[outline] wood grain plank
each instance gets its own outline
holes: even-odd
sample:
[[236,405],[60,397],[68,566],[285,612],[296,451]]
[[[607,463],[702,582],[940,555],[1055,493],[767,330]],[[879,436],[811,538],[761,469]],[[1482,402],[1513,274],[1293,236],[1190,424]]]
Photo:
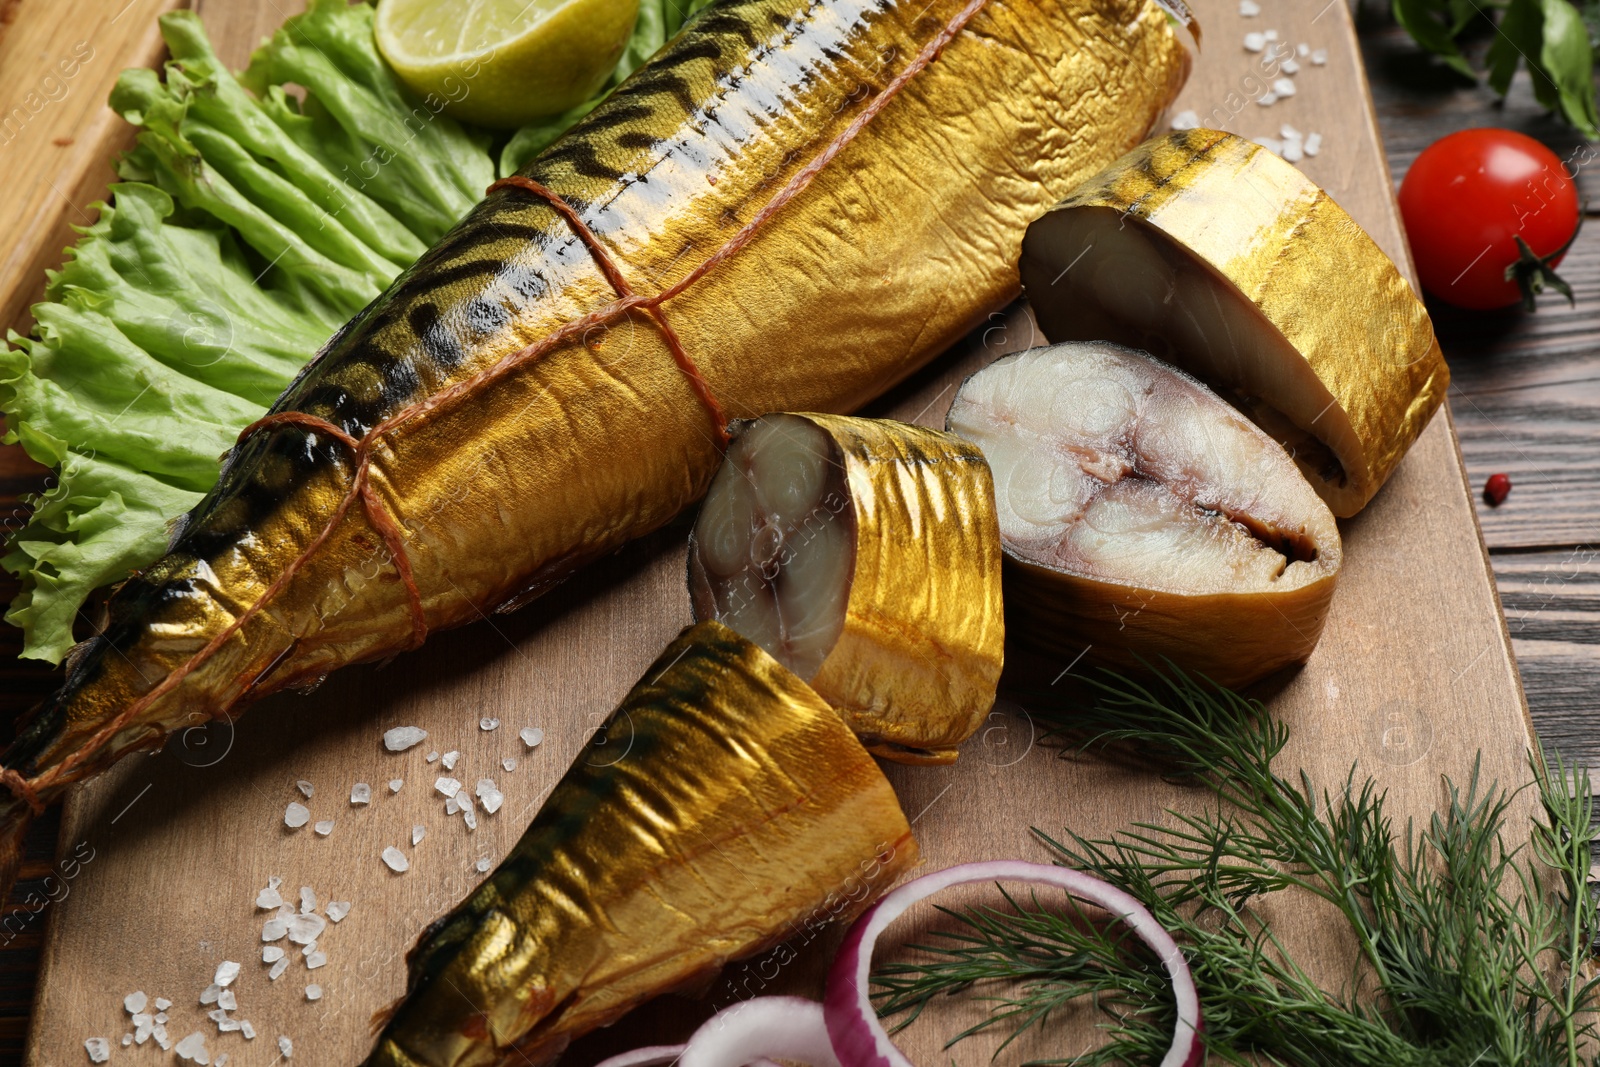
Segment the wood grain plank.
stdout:
[[[1600,315],[1600,229],[1591,225],[1581,234],[1560,270],[1575,285],[1576,306],[1550,293],[1533,316],[1514,310],[1469,313],[1431,300],[1428,306],[1453,373],[1452,403],[1471,480],[1479,489],[1490,473],[1505,471],[1515,484],[1512,498],[1501,508],[1478,508],[1484,534],[1491,550],[1593,543],[1600,538],[1600,415]],[[1600,149],[1590,145],[1535,103],[1528,77],[1520,73],[1503,105],[1486,86],[1472,86],[1424,59],[1404,32],[1391,25],[1366,32],[1361,45],[1376,88],[1375,99],[1392,168],[1398,181],[1419,152],[1435,139],[1460,129],[1491,124],[1518,130],[1546,143],[1576,171],[1582,199],[1600,205]],[[1478,38],[1466,50],[1480,66],[1488,38]]]
[[1565,759],[1600,768],[1600,705],[1596,698],[1595,678],[1600,674],[1600,547],[1582,546],[1548,551],[1497,554],[1492,560],[1519,666],[1531,699],[1537,694],[1537,722],[1541,740],[1560,751]]
[[[221,957],[246,962],[239,996],[266,1039],[211,1041],[242,1065],[270,1062],[275,1033],[292,1033],[301,1062],[349,1064],[365,1045],[367,1016],[400,990],[402,954],[419,928],[476,881],[473,858],[501,855],[581,741],[688,615],[681,580],[682,526],[642,541],[525,612],[434,638],[427,648],[381,669],[362,666],[333,677],[314,698],[275,697],[235,725],[175,742],[163,756],[131,761],[78,796],[68,813],[63,852],[87,842],[96,857],[52,916],[31,1062],[41,1065],[81,1063],[84,1036],[121,1034],[120,996],[136,987],[170,996],[184,1007],[175,1037],[202,1023],[192,1002]],[[1291,761],[1332,782],[1355,760],[1387,783],[1402,813],[1425,810],[1438,800],[1438,773],[1465,774],[1473,748],[1483,745],[1490,774],[1517,776],[1527,732],[1522,703],[1449,422],[1437,418],[1371,510],[1346,526],[1347,568],[1324,643],[1305,672],[1273,704],[1295,732]],[[1027,717],[1005,712],[954,768],[890,771],[932,864],[980,854],[1033,854],[1027,826],[1101,832],[1195,799],[1151,776],[1093,761],[1068,763],[1027,742]],[[1242,133],[1270,132],[1285,121],[1327,133],[1334,148],[1307,167],[1392,254],[1404,254],[1353,36],[1343,11],[1272,0],[1270,22],[1335,51],[1323,85],[1272,110],[1251,108],[1239,121]],[[253,894],[270,872],[356,902],[356,910],[326,938],[332,963],[315,974],[328,993],[315,1007],[303,1000],[304,969],[272,984],[259,969]],[[512,752],[524,759],[515,774],[499,774],[508,808],[469,836],[425,796],[431,773],[421,748],[400,758],[381,753],[379,731],[407,721],[429,727],[439,748],[459,747],[466,774],[478,774]],[[1028,318],[1012,314],[1004,331],[982,331],[879,406],[882,411],[936,422],[953,384],[972,368],[1029,339]],[[668,998],[583,1051],[681,1033],[718,1001],[752,992],[738,970],[705,1001]],[[1183,105],[1204,111],[1226,101],[1249,73],[1249,56],[1214,47],[1200,61]],[[287,833],[278,820],[299,776],[317,783],[314,812],[337,819],[333,838]],[[413,822],[426,822],[429,834],[409,875],[393,877],[376,863],[377,849],[404,836]],[[345,799],[351,781],[380,782],[403,775],[402,793],[356,810]],[[1239,25],[1232,0],[1202,0],[1210,40],[1227,42]],[[808,988],[826,945],[818,942],[772,988]],[[223,48],[235,63],[260,31],[260,20],[241,14]],[[946,1016],[910,1036],[914,1057],[931,1062]],[[528,755],[509,733],[524,722],[547,727],[546,746]],[[1319,943],[1316,924],[1303,915],[1286,917],[1292,937]],[[505,726],[487,734],[475,726],[480,714],[499,714]],[[229,0],[206,0],[207,19],[228,17]],[[1336,980],[1338,946],[1322,945]],[[144,947],[129,949],[130,927]]]
[[107,184],[115,178],[109,161],[131,141],[131,130],[105,103],[119,72],[129,66],[151,66],[163,52],[154,17],[178,4],[178,0],[18,0],[10,27],[0,40],[0,81],[6,93],[0,100],[0,162],[7,171],[7,195],[0,199],[0,326],[26,324],[26,308],[43,294],[44,269],[56,266],[72,237],[71,227],[95,221],[88,205],[104,197]]

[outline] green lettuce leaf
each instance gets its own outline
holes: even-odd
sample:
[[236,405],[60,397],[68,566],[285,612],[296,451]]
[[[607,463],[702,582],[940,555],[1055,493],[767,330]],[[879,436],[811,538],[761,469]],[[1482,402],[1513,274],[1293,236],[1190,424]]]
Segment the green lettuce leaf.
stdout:
[[31,337],[11,333],[0,357],[0,404],[7,436],[55,472],[46,491],[31,499],[31,520],[7,542],[0,564],[22,580],[5,620],[25,630],[24,656],[58,663],[72,646],[74,625],[91,593],[160,558],[172,524],[215,483],[221,455],[267,408],[328,338],[462,217],[497,176],[514,170],[556,139],[648,58],[709,0],[693,0],[685,10],[666,0],[647,0],[616,71],[598,96],[577,108],[504,137],[459,123],[441,112],[444,101],[410,95],[383,62],[372,39],[373,7],[340,0],[312,0],[304,14],[288,19],[236,77],[217,58],[197,17],[186,11],[163,16],[160,26],[171,56],[163,71],[125,70],[110,104],[139,130],[136,147],[117,162],[121,181],[49,281]]

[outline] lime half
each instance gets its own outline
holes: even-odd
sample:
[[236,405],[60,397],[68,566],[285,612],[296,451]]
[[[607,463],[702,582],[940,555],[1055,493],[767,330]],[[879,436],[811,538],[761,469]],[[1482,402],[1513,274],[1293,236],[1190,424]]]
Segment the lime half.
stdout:
[[563,112],[595,94],[613,70],[632,31],[638,12],[638,0],[380,0],[375,21],[376,46],[403,81],[420,96],[433,96],[447,112],[460,119],[489,127],[510,128]]

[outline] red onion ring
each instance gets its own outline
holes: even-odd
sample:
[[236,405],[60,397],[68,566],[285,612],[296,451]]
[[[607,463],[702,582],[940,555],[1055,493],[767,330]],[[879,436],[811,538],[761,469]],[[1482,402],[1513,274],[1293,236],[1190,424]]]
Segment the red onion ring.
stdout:
[[893,1043],[879,1021],[868,992],[872,950],[880,934],[911,905],[949,887],[980,882],[1015,881],[1054,886],[1114,914],[1160,957],[1173,985],[1179,1015],[1173,1041],[1160,1067],[1196,1067],[1202,1059],[1201,1016],[1197,989],[1177,942],[1133,896],[1101,880],[1069,868],[1018,861],[986,861],[958,865],[908,882],[885,895],[851,927],[829,971],[823,1003],[787,996],[757,997],[723,1009],[700,1026],[686,1044],[643,1047],[604,1060],[596,1067],[655,1067],[676,1062],[677,1067],[775,1067],[772,1058],[822,1067],[914,1067]]
[[778,1067],[770,1061],[776,1058],[807,1064],[811,1067],[841,1067],[830,1042],[821,1003],[803,998],[784,996],[766,996],[739,1002],[715,1014],[698,1028],[686,1044],[643,1047],[605,1059],[596,1067],[649,1067],[676,1062],[679,1067]]
[[884,930],[913,904],[949,887],[977,882],[1016,881],[1060,887],[1073,896],[1107,910],[1130,927],[1139,938],[1158,955],[1167,971],[1177,1000],[1178,1018],[1173,1043],[1161,1061],[1161,1067],[1194,1067],[1202,1060],[1201,1015],[1196,985],[1176,941],[1137,899],[1108,883],[1070,868],[1016,861],[989,861],[961,864],[905,883],[884,896],[851,927],[830,969],[824,999],[824,1014],[828,1033],[840,1061],[851,1067],[914,1067],[888,1037],[870,1000],[869,981],[873,946]]
[[612,1056],[600,1062],[596,1067],[653,1067],[657,1065],[673,1063],[682,1055],[687,1045],[674,1045],[646,1046]]

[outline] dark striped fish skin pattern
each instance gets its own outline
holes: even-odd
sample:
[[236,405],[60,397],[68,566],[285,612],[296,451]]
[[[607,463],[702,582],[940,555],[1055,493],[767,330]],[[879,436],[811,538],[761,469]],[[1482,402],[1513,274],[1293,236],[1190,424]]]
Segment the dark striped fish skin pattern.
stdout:
[[[1146,0],[990,0],[962,33],[738,253],[662,307],[729,418],[780,410],[848,411],[901,380],[1017,293],[1016,252],[1026,222],[1144,137],[1186,76],[1188,59],[1160,11]],[[263,694],[413,646],[413,606],[393,545],[362,505],[347,506],[356,464],[349,445],[315,426],[278,424],[250,436],[227,458],[219,485],[182,523],[170,553],[112,597],[107,631],[73,655],[64,687],[41,707],[2,760],[49,797],[131,751]],[[397,530],[429,630],[459,624],[546,587],[574,568],[668,521],[702,494],[720,458],[714,427],[653,322],[633,313],[595,328],[465,396],[421,412],[370,440],[369,492]],[[637,293],[658,293],[695,270],[811,162],[966,4],[945,0],[720,0],[525,173],[574,207]],[[305,413],[356,439],[617,298],[583,241],[551,206],[516,188],[495,191],[327,345],[273,408]],[[0,811],[0,845],[23,816]]]

